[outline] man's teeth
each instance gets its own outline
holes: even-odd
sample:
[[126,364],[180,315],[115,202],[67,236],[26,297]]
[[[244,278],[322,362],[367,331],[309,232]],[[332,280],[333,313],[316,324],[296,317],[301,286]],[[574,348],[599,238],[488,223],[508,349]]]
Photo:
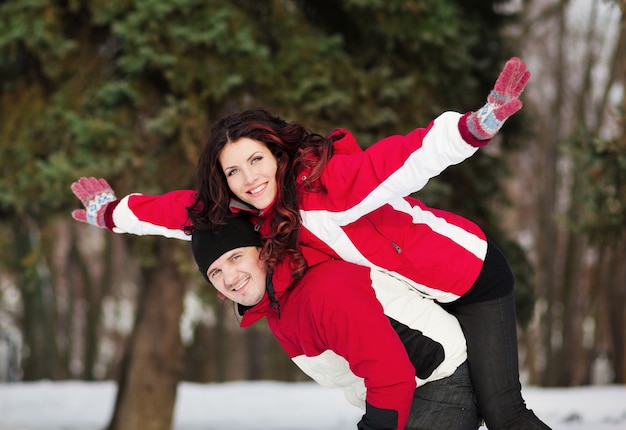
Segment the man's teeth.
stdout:
[[232,291],[237,291],[243,287],[247,282],[247,279],[243,281],[234,288],[233,287]]

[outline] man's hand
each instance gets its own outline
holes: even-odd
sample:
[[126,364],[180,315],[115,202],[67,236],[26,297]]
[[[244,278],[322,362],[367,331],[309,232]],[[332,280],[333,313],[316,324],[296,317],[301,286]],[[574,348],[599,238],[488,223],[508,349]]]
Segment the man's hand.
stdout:
[[479,110],[471,113],[467,118],[467,123],[470,133],[476,138],[480,140],[486,140],[490,139],[497,133],[508,118],[521,109],[523,103],[519,100],[519,96],[525,87],[530,77],[530,73],[527,69],[525,63],[518,58],[514,57],[507,61],[502,71],[497,79],[494,87],[487,99],[487,103]]
[[88,223],[101,228],[106,228],[104,220],[104,216],[107,205],[112,201],[117,200],[114,192],[105,179],[97,179],[93,177],[82,177],[77,181],[71,184],[71,190],[81,201],[85,208],[72,211],[72,216],[75,220]]

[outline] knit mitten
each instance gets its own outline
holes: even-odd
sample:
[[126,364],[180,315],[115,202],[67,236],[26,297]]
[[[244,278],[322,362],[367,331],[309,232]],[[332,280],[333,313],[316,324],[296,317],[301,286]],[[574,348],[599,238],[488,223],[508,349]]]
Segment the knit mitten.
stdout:
[[82,177],[77,181],[71,184],[71,190],[81,201],[85,208],[72,211],[72,216],[75,220],[88,223],[101,228],[106,228],[104,217],[107,205],[112,201],[117,200],[114,192],[105,179],[97,179],[93,177]]
[[518,98],[525,87],[530,77],[530,73],[527,69],[525,63],[518,58],[514,57],[507,61],[502,71],[497,79],[494,87],[487,99],[487,103],[480,109],[467,116],[467,125],[470,132],[476,139],[483,140],[491,139],[497,133],[508,118],[521,109],[522,103]]

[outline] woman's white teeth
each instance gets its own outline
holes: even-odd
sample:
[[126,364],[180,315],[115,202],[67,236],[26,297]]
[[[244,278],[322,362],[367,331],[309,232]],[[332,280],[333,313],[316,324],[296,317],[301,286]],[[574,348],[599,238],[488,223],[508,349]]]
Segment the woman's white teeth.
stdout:
[[263,189],[265,188],[266,184],[263,184],[258,187],[249,191],[251,192],[249,193],[253,194],[259,192]]

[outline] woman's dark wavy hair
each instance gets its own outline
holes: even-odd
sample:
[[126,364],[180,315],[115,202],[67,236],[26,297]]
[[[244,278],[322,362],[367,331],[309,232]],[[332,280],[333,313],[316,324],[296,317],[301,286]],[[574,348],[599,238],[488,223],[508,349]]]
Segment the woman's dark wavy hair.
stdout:
[[318,180],[326,164],[332,155],[332,141],[308,130],[300,124],[295,122],[289,123],[263,109],[256,109],[230,115],[215,123],[199,159],[196,182],[197,191],[196,200],[187,209],[194,226],[200,228],[214,228],[225,223],[233,214],[229,208],[230,200],[236,198],[229,188],[219,160],[220,153],[226,144],[246,137],[264,143],[277,159],[277,195],[274,206],[274,215],[271,221],[271,235],[263,237],[263,247],[261,255],[270,271],[281,260],[286,257],[290,258],[292,273],[295,278],[302,276],[308,265],[298,247],[298,238],[301,221],[299,214],[298,192],[296,186],[296,174],[303,168],[310,168],[311,172],[304,185],[308,191],[324,191],[318,185]]

